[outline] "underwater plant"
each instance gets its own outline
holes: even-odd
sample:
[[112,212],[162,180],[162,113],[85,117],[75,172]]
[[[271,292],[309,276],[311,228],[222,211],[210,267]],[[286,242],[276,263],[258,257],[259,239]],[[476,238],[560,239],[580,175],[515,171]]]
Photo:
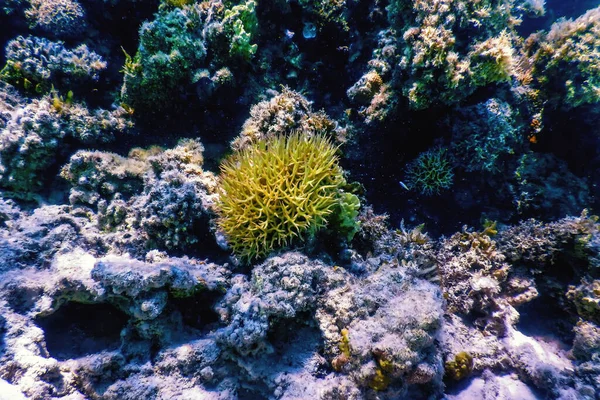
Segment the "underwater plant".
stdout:
[[235,254],[245,261],[261,257],[278,247],[286,246],[295,238],[304,238],[313,234],[328,223],[327,219],[334,211],[339,202],[340,190],[345,181],[335,153],[337,148],[321,135],[307,136],[297,132],[287,136],[277,136],[238,151],[221,164],[221,189],[217,209],[219,217],[217,223],[226,236]]

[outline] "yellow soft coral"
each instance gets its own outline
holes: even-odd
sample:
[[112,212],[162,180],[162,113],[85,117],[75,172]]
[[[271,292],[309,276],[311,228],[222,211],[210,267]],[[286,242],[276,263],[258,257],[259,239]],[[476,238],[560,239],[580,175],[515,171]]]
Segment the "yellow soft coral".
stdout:
[[286,137],[276,137],[258,143],[235,153],[221,164],[221,185],[220,198],[217,205],[218,219],[218,226],[225,234],[233,251],[245,261],[264,256],[274,249],[288,245],[292,239],[314,234],[317,230],[326,225],[328,216],[333,212],[338,201],[339,189],[345,182],[335,154],[337,149],[325,138],[319,135],[307,136],[300,133],[294,133]]

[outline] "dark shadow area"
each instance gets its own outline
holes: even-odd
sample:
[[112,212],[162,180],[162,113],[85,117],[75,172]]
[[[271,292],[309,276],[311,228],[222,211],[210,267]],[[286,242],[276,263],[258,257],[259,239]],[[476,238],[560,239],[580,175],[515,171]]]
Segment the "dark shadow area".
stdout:
[[219,319],[218,315],[214,310],[214,304],[222,297],[222,293],[211,291],[202,291],[192,296],[186,297],[173,297],[168,301],[172,308],[176,310],[181,314],[184,326],[192,329],[200,333],[206,333],[217,327]]
[[582,178],[586,179],[593,202],[588,206],[594,209],[598,209],[600,196],[600,109],[597,104],[580,106],[576,109],[567,111],[555,110],[545,113],[544,122],[545,129],[540,137],[539,146],[539,151],[551,152],[567,163],[570,171]]
[[170,256],[179,257],[190,257],[200,259],[207,259],[211,262],[220,263],[225,263],[229,261],[230,251],[226,251],[219,247],[217,243],[214,235],[210,230],[209,216],[203,215],[193,222],[191,229],[188,229],[187,234],[197,238],[197,242],[193,243],[183,244],[176,248],[168,248],[163,244],[152,239],[148,241],[146,246],[148,250],[158,249],[167,252]]
[[520,318],[516,328],[525,335],[553,344],[564,350],[568,350],[572,346],[573,334],[572,329],[574,324],[569,313],[564,310],[555,298],[547,295],[542,295],[532,301],[518,308],[520,314]]
[[520,318],[516,328],[527,336],[534,336],[550,342],[556,342],[566,349],[570,349],[574,335],[572,330],[577,321],[577,311],[566,300],[561,292],[557,292],[556,288],[565,288],[579,280],[582,271],[587,270],[587,260],[578,257],[573,243],[566,243],[564,249],[557,257],[554,262],[543,267],[544,274],[536,278],[536,286],[540,294],[536,299],[519,307]]
[[555,21],[561,18],[575,19],[586,12],[589,9],[596,7],[600,5],[597,0],[572,0],[568,1],[560,0],[545,0],[545,8],[546,12],[543,16],[535,17],[524,17],[522,24],[517,27],[517,31],[521,36],[526,37],[535,32],[542,30],[548,30]]
[[[290,355],[294,358],[308,352],[316,343],[321,343],[321,337],[319,329],[315,326],[309,325],[313,317],[313,312],[299,312],[293,319],[280,319],[271,323],[267,337],[267,341],[273,346],[274,350],[273,356],[277,357],[279,362],[283,356]],[[292,362],[288,364],[292,367]]]
[[240,400],[268,400],[269,397],[263,395],[255,391],[251,391],[250,389],[241,388],[243,389],[238,390],[237,395],[237,399]]
[[393,228],[397,228],[403,219],[408,228],[425,222],[425,231],[435,236],[442,234],[450,234],[460,229],[465,224],[478,226],[482,214],[490,205],[483,192],[471,181],[466,181],[456,176],[452,187],[438,195],[430,196],[422,195],[416,191],[407,191],[401,184],[406,178],[406,166],[423,152],[436,146],[436,138],[447,136],[452,132],[443,125],[443,117],[448,110],[443,108],[420,112],[399,110],[397,115],[410,115],[410,118],[391,121],[370,134],[358,137],[358,142],[349,146],[347,153],[349,157],[341,165],[350,172],[350,181],[358,181],[365,187],[367,200],[372,204],[376,213],[385,213],[389,215],[388,221]]
[[468,388],[476,377],[472,376],[459,381],[444,379],[445,387],[444,393],[448,395],[457,395],[459,394]]
[[597,0],[572,0],[568,1],[560,0],[546,0],[546,5],[547,15],[556,19],[561,17],[574,19],[585,13],[589,9],[599,6],[600,4]]
[[5,318],[1,315],[0,316],[0,353],[1,355],[4,350],[5,345],[4,338],[6,331],[6,322]]
[[56,312],[48,316],[36,319],[36,323],[44,330],[47,348],[50,355],[58,360],[63,360],[77,358],[104,351],[116,350],[121,344],[120,335],[121,331],[127,323],[128,317],[123,313],[112,306],[105,304],[93,304],[93,305],[70,302],[63,306]]
[[[120,72],[125,60],[124,50],[132,56],[136,54],[139,38],[138,31],[143,22],[151,19],[158,8],[159,1],[155,0],[143,1],[104,1],[100,2],[87,0],[83,0],[82,5],[86,12],[88,27],[85,33],[88,39],[86,43],[90,49],[101,55],[108,64],[107,69],[102,72],[100,80],[96,84],[97,90],[86,93],[86,99],[89,106],[94,107],[100,106],[104,108],[109,108],[114,99],[113,93],[117,93],[122,83],[123,74]],[[81,38],[75,38],[74,46],[78,45]]]
[[[229,142],[238,135],[244,122],[249,115],[250,105],[238,104],[233,100],[227,105],[213,104],[202,107],[197,105],[176,113],[157,115],[144,121],[145,115],[134,116],[136,126],[135,130],[143,134],[118,135],[116,142],[103,147],[95,145],[96,149],[112,151],[126,157],[132,148],[147,148],[151,146],[157,146],[167,149],[175,147],[182,138],[199,138],[205,148],[203,169],[218,173],[220,160],[229,152]],[[85,147],[79,144],[80,149]]]
[[5,48],[9,41],[15,38],[19,35],[26,35],[28,28],[22,10],[13,12],[7,16],[0,8],[0,26],[2,27],[0,30],[0,70],[6,65],[6,55]]

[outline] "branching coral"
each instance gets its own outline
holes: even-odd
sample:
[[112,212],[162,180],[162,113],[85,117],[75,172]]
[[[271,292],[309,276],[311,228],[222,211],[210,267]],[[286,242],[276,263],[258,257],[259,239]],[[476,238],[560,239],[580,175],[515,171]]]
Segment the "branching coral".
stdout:
[[320,228],[326,225],[328,218],[338,203],[338,193],[341,186],[345,181],[335,155],[336,149],[327,139],[318,135],[307,137],[300,133],[295,133],[287,137],[276,137],[259,143],[236,153],[224,162],[221,167],[221,182],[222,186],[218,208],[219,219],[218,224],[221,230],[225,233],[234,252],[244,260],[248,260],[263,256],[275,248],[287,245],[295,238],[301,238],[314,233]]

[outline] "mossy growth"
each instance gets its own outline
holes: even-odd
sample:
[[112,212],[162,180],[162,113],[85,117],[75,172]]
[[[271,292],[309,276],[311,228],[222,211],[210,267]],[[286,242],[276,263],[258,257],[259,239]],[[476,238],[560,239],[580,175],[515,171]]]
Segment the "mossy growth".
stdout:
[[171,288],[170,294],[173,298],[180,299],[187,298],[201,294],[206,292],[208,289],[206,282],[200,282],[191,288],[187,289],[177,288]]
[[467,377],[472,373],[473,369],[473,357],[468,353],[463,351],[456,354],[454,360],[446,361],[445,368],[445,376],[449,377],[454,380],[461,380]]
[[347,357],[350,357],[351,352],[350,351],[350,342],[349,333],[348,329],[345,328],[341,330],[341,337],[342,335],[339,345],[339,349],[342,354]]
[[51,90],[52,84],[51,86],[50,80],[46,80],[38,82],[33,78],[35,77],[26,74],[21,62],[12,61],[8,59],[6,64],[0,71],[0,80],[4,81],[24,90],[26,92],[32,94],[44,94]]
[[352,241],[355,235],[360,230],[360,223],[357,218],[359,213],[360,205],[360,199],[354,194],[345,192],[340,195],[338,204],[330,222],[330,226],[338,233],[344,236],[348,242]]
[[331,364],[334,370],[338,372],[342,371],[345,365],[350,362],[351,351],[349,333],[348,329],[345,328],[341,330],[341,338],[338,346],[340,354],[333,359]]
[[70,90],[67,92],[66,97],[60,96],[57,91],[53,87],[51,92],[52,98],[52,106],[55,111],[60,114],[63,114],[66,110],[68,108],[73,104],[73,92]]
[[265,256],[271,251],[288,245],[295,239],[302,239],[312,236],[327,224],[329,218],[339,203],[340,188],[346,183],[336,155],[337,148],[321,135],[307,136],[297,132],[287,136],[278,136],[237,151],[221,164],[221,186],[217,210],[219,217],[217,223],[226,236],[233,251],[245,262]]
[[195,0],[163,0],[160,6],[164,6],[174,8],[182,8],[187,5],[191,5],[194,4]]
[[390,379],[384,372],[381,368],[377,368],[375,374],[371,380],[369,381],[368,386],[372,389],[376,391],[381,391],[386,390],[390,383]]

